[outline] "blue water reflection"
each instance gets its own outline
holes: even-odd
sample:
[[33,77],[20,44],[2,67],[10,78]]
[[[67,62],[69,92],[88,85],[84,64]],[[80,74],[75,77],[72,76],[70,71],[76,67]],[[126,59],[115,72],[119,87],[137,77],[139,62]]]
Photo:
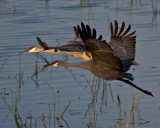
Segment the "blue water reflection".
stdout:
[[[103,0],[98,1],[96,0],[69,0],[65,1],[61,0],[48,0],[44,1],[40,0],[33,1],[15,0],[1,0],[0,3],[0,64],[0,114],[0,127],[15,127],[19,125],[30,125],[30,120],[32,123],[32,127],[44,127],[45,123],[49,127],[56,127],[60,126],[67,127],[113,127],[126,126],[132,107],[133,99],[132,95],[138,96],[143,93],[127,85],[117,81],[112,81],[110,86],[109,81],[106,82],[95,77],[88,71],[72,68],[49,68],[43,72],[39,72],[42,67],[45,63],[32,54],[24,54],[19,58],[19,52],[34,45],[38,46],[36,39],[37,35],[50,46],[55,46],[69,40],[74,38],[73,26],[78,24],[82,21],[96,28],[98,34],[102,34],[108,42],[110,38],[109,31],[109,23],[116,19],[120,24],[123,20],[128,24],[132,24],[132,30],[136,30],[137,39],[136,50],[136,61],[141,64],[136,67],[132,67],[130,71],[135,77],[135,83],[141,87],[150,91],[154,94],[154,98],[145,95],[135,98],[135,114],[130,121],[129,127],[144,128],[159,127],[159,111],[160,101],[159,96],[160,56],[159,52],[160,42],[159,44],[160,36],[160,2],[157,0],[140,0],[130,1],[118,0],[114,1],[110,0],[107,1]],[[57,60],[63,60],[73,62],[84,61],[78,58],[62,54],[53,54],[41,53],[48,61]],[[64,111],[63,117],[61,116]]]

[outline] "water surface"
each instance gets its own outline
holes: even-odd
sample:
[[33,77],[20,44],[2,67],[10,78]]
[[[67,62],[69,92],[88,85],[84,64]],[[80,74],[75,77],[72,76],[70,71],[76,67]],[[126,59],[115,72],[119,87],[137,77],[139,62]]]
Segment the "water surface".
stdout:
[[[142,128],[158,128],[160,125],[159,121],[160,115],[160,95],[159,91],[160,85],[160,56],[159,52],[160,46],[160,2],[155,0],[143,0],[129,1],[119,0],[114,1],[110,0],[107,1],[103,0],[96,1],[96,0],[85,1],[75,0],[48,0],[44,1],[40,0],[33,1],[15,0],[2,0],[0,3],[0,52],[0,113],[0,126],[5,128],[16,127],[23,125],[35,127],[44,127],[45,123],[49,127],[65,127],[78,128],[92,127],[96,128],[101,127],[103,128],[126,127],[131,111],[133,102],[135,107],[130,120],[129,127]],[[144,89],[150,90],[153,94],[154,98],[146,95],[130,86],[118,81],[112,81],[110,86],[108,81],[104,81],[94,77],[94,75],[87,71],[75,68],[68,68],[62,67],[58,68],[50,67],[43,72],[39,72],[45,62],[37,58],[34,54],[25,53],[20,56],[19,52],[34,45],[37,46],[36,36],[38,36],[50,46],[54,46],[74,38],[73,26],[84,22],[97,29],[98,34],[103,34],[108,43],[110,39],[109,30],[109,23],[116,19],[121,25],[121,21],[125,21],[127,25],[132,24],[132,31],[136,30],[137,39],[135,60],[141,65],[131,67],[130,71],[135,77],[134,83]],[[41,53],[48,61],[61,60],[71,62],[77,62],[84,60],[63,54],[55,54]],[[134,104],[133,95],[137,96]],[[35,71],[38,66],[38,72]]]

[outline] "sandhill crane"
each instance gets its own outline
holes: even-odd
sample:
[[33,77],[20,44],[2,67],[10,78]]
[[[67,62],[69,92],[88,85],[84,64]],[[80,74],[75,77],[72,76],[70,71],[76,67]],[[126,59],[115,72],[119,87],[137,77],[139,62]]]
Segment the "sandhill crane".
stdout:
[[77,28],[74,25],[74,28],[75,38],[72,40],[64,43],[58,46],[54,47],[50,47],[38,37],[37,36],[37,40],[39,44],[42,47],[31,46],[30,48],[20,52],[21,53],[28,52],[32,53],[36,52],[40,52],[55,53],[64,53],[72,55],[76,57],[81,57],[85,60],[91,60],[92,58],[91,54],[87,51],[85,46],[79,35]]
[[120,30],[118,33],[118,24],[116,20],[115,23],[115,28],[113,32],[113,26],[111,22],[111,40],[109,44],[104,40],[102,40],[102,35],[100,35],[97,39],[96,36],[97,34],[95,29],[94,28],[91,32],[91,28],[87,25],[85,26],[83,22],[81,22],[81,29],[79,25],[77,27],[80,34],[80,36],[85,45],[87,50],[92,54],[93,59],[88,61],[77,63],[67,63],[59,61],[54,61],[54,62],[50,64],[46,64],[45,67],[48,66],[65,66],[76,67],[88,70],[94,74],[95,75],[106,80],[119,80],[124,82],[138,89],[148,95],[154,96],[152,94],[152,93],[137,86],[128,80],[133,80],[132,74],[128,73],[126,73],[131,65],[131,64],[134,59],[135,55],[135,48],[136,36],[132,36],[135,34],[135,31],[127,35],[131,27],[129,24],[129,26],[125,32],[123,32],[124,28],[124,22],[123,22]]
[[[74,40],[73,40],[66,42],[63,44],[56,47],[49,47],[46,43],[41,41],[42,40],[38,37],[37,36],[37,40],[39,44],[42,48],[34,46],[33,46],[28,49],[21,52],[19,53],[30,52],[40,52],[57,53],[65,53],[70,54],[76,57],[81,57],[85,60],[91,60],[92,58],[92,56],[90,52],[88,52],[83,41],[82,40],[80,36],[76,26],[74,26],[74,30],[75,36]],[[133,44],[127,45],[127,41],[124,42],[126,43],[119,43],[120,37],[119,39],[120,35],[122,36],[127,35],[131,28],[131,25],[129,25],[125,32],[123,34],[121,34],[123,32],[125,27],[125,23],[123,21],[121,27],[121,28],[118,35],[117,33],[118,31],[118,24],[116,20],[115,21],[114,33],[113,32],[113,24],[111,23],[110,27],[111,33],[111,37],[109,45],[110,45],[113,50],[114,48],[114,55],[119,57],[124,60],[121,62],[130,65],[135,64],[133,65],[138,65],[138,63],[134,62],[135,50],[135,43],[137,42],[132,41]],[[123,61],[125,61],[125,56],[128,56],[131,58],[127,58],[132,60],[127,63]],[[133,35],[135,32],[135,30],[132,34],[127,36],[129,36]],[[117,51],[121,51],[122,52],[117,52]],[[113,37],[113,33],[114,35],[114,39]],[[133,51],[134,53],[133,55],[132,53]],[[130,55],[130,54],[133,56],[129,56]],[[131,48],[129,47],[132,47],[132,50]],[[129,50],[131,49],[131,51]]]

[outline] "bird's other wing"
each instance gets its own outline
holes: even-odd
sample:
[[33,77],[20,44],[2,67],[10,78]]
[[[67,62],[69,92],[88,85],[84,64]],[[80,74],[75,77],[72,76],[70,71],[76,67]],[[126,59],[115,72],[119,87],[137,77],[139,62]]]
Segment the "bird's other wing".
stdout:
[[115,26],[113,30],[113,25],[111,21],[110,27],[110,31],[111,37],[109,45],[110,45],[113,50],[113,55],[119,58],[120,58],[121,61],[123,65],[123,70],[126,71],[127,71],[132,64],[133,60],[134,62],[135,54],[135,48],[136,40],[136,36],[134,36],[134,35],[136,31],[135,31],[131,33],[129,33],[130,29],[131,29],[131,25],[129,25],[127,29],[124,32],[125,26],[125,21],[124,23],[123,21],[120,29],[118,33],[118,24],[116,20],[115,19],[114,26]]
[[62,52],[60,53],[67,52],[86,52],[87,51],[85,45],[83,44],[77,43],[77,41],[73,41],[75,40],[66,42],[64,44],[57,46],[53,47],[49,47],[45,42],[41,42],[43,41],[38,37],[37,36],[37,40],[39,44],[43,49],[44,47],[44,50],[51,50],[52,53],[57,52]]
[[69,43],[66,45],[59,46],[55,47],[51,47],[54,49],[58,51],[58,50],[62,52],[64,51],[65,52],[87,52],[87,50],[85,46],[85,45],[80,44],[76,43],[72,42],[74,43]]
[[79,44],[84,45],[83,41],[81,40],[80,35],[76,26],[73,27],[74,31],[75,37],[73,40],[69,41],[66,42],[60,45],[61,46],[65,46],[75,44]]
[[82,21],[81,24],[81,29],[79,25],[77,27],[81,38],[85,45],[87,50],[92,54],[93,59],[93,63],[97,63],[94,65],[105,67],[110,66],[108,67],[113,67],[119,69],[120,69],[122,65],[121,66],[121,62],[117,57],[113,56],[113,52],[111,48],[104,39],[103,41],[102,39],[102,35],[100,35],[97,39],[96,36],[97,34],[95,29],[93,27],[93,31],[91,31],[91,29],[87,24],[86,27]]
[[76,41],[76,43],[84,45],[84,44],[81,38],[77,28],[78,27],[74,26],[74,31],[75,37],[73,41]]
[[44,42],[42,42],[42,40],[38,37],[37,36],[37,40],[39,44],[43,49],[44,47],[44,50],[48,50],[52,48],[50,47]]
[[76,26],[73,27],[74,29],[75,38],[78,38],[79,37],[79,33]]

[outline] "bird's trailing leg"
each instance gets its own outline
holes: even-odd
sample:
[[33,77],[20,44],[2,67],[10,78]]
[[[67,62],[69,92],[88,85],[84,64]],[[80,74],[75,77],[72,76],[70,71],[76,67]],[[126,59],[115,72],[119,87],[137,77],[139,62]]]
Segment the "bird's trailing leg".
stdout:
[[152,93],[146,90],[144,90],[141,88],[137,86],[128,80],[123,79],[119,79],[119,80],[124,82],[132,86],[146,94],[154,97]]

